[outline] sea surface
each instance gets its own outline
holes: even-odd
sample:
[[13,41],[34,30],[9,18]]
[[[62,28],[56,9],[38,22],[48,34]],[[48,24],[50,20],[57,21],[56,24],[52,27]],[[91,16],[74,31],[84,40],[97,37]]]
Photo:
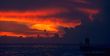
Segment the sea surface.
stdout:
[[72,44],[0,44],[0,56],[83,56],[80,50],[80,46],[78,45],[73,44],[75,45]]

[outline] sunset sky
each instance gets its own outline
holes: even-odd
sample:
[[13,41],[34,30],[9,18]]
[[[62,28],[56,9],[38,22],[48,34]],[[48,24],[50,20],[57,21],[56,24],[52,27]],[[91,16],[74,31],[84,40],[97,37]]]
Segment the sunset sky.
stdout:
[[[60,34],[64,33],[63,28],[66,27],[68,28],[73,27],[73,28],[79,25],[81,25],[81,19],[85,16],[92,22],[93,19],[94,21],[94,17],[98,15],[100,12],[101,14],[100,10],[101,12],[100,4],[99,0],[0,0],[0,35],[15,36],[37,36],[37,34],[44,35],[47,33],[51,34],[56,33]],[[46,33],[45,31],[46,29]]]

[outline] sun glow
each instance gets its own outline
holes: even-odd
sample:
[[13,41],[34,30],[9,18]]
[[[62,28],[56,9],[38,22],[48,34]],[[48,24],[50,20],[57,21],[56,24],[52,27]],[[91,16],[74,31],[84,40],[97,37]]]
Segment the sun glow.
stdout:
[[36,24],[32,26],[32,29],[45,30],[49,31],[53,31],[57,32],[59,30],[57,30],[55,25],[47,24]]

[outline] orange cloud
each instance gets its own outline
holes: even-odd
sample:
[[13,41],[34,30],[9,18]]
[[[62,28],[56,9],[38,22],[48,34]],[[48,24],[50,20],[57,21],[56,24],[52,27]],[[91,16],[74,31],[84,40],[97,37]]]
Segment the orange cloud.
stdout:
[[0,32],[0,35],[6,36],[4,35],[9,36],[19,36],[17,37],[21,36],[26,37],[26,35],[13,33],[14,32]]
[[5,17],[21,17],[19,18],[24,17],[30,17],[28,16],[32,17],[41,16],[45,16],[49,15],[58,14],[63,12],[67,12],[68,10],[67,9],[59,8],[52,8],[48,9],[50,8],[46,9],[47,8],[44,9],[34,10],[20,11],[12,11],[14,10],[10,11],[0,11],[0,16]]
[[[68,22],[65,21],[61,18],[54,18],[56,17],[52,18],[40,18],[37,16],[46,16],[50,15],[54,14],[52,15],[56,14],[66,12],[66,10],[54,9],[51,10],[49,9],[45,10],[40,10],[36,11],[38,10],[34,11],[26,11],[22,12],[18,11],[9,11],[5,12],[7,11],[4,12],[0,11],[0,21],[7,21],[21,23],[19,24],[27,25],[29,29],[34,29],[36,31],[41,30],[39,31],[44,31],[45,30],[49,32],[53,32],[51,33],[55,32],[53,33],[61,32],[58,28],[59,26],[66,27],[73,27],[77,26],[81,24],[80,21],[81,20],[72,20]],[[20,35],[20,34],[15,34],[14,32],[1,32],[0,36],[1,35],[6,35],[4,34],[9,35],[14,35],[15,36]],[[25,36],[25,34],[23,35],[21,33],[21,37],[22,36]],[[36,34],[38,34],[37,32]]]

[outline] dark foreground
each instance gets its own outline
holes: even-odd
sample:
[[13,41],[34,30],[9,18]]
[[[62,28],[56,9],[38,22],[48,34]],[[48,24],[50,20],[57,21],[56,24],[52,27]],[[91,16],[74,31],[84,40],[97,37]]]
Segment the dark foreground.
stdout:
[[0,56],[109,56],[110,54],[110,48],[95,48],[97,47],[93,48],[93,47],[82,46],[75,44],[38,44],[40,45],[36,44],[0,44]]
[[75,56],[81,55],[79,51],[78,47],[70,45],[45,45],[47,44],[43,45],[42,44],[38,45],[33,45],[35,44],[28,45],[22,44],[24,45],[12,45],[4,44],[6,45],[2,44],[0,48],[0,56],[69,56],[67,55],[72,56],[74,55]]

